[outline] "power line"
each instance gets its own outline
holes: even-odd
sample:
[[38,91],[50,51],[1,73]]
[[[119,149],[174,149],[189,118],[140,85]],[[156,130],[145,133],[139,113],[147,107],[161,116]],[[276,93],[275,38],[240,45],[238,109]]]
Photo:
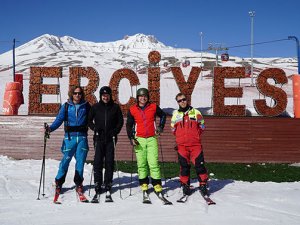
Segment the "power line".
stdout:
[[[286,38],[285,39],[281,39],[269,41],[259,42],[253,43],[254,46],[255,45],[264,44],[283,41],[290,40]],[[231,48],[235,48],[242,47],[251,46],[252,44],[242,44],[244,45],[239,45],[228,47],[229,49]]]
[[[1,40],[0,39],[0,43],[12,43],[14,41]],[[15,40],[17,41],[14,42],[21,42],[19,41]]]

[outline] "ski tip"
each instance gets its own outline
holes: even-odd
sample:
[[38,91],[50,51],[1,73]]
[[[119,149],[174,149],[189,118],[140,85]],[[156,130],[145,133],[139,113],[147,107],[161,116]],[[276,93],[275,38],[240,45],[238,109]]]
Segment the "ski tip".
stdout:
[[168,202],[164,203],[164,205],[173,205],[173,203],[171,202]]
[[146,204],[152,204],[152,202],[147,200],[148,201],[144,201],[141,203]]
[[185,195],[183,196],[176,201],[179,203],[186,203],[188,199],[188,197],[189,196]]
[[210,201],[212,202],[207,202],[208,205],[216,205],[216,202]]
[[95,200],[91,200],[90,204],[91,203],[95,204],[99,203],[98,199],[97,201]]

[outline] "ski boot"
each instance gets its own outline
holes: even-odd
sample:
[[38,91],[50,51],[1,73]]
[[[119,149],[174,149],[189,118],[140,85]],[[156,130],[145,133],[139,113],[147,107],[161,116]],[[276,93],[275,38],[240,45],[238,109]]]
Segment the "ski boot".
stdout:
[[85,197],[82,184],[81,185],[77,185],[76,188],[76,192],[78,196],[80,202],[89,202],[87,198]]
[[163,193],[163,189],[161,185],[162,184],[156,184],[154,187],[154,191],[158,198],[162,201],[164,205],[172,205],[172,201],[171,203],[168,199],[165,198]]
[[58,200],[59,196],[61,192],[62,187],[56,180],[56,185],[54,198],[53,202],[56,204],[61,204]]
[[105,187],[106,194],[105,197],[105,202],[113,202],[113,200],[111,196],[111,190],[112,184],[110,183],[108,184],[106,184]]
[[141,185],[141,187],[143,194],[143,203],[146,204],[151,204],[151,201],[149,197],[148,184],[145,183]]
[[200,183],[199,188],[199,190],[202,196],[207,196],[208,194],[207,186],[206,183]]
[[187,184],[182,184],[181,186],[183,195],[185,195],[189,196],[190,194],[190,186]]

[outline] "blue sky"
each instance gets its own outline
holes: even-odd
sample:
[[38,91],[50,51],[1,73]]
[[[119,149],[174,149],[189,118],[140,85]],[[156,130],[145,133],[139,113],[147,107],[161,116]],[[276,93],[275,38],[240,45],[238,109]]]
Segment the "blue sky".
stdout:
[[254,45],[254,57],[297,57],[295,41],[286,40],[271,42],[277,40],[286,39],[290,35],[300,38],[300,1],[296,0],[222,0],[207,1],[201,0],[147,0],[109,0],[105,1],[99,0],[29,0],[23,1],[1,0],[0,7],[0,54],[11,49],[13,37],[18,40],[17,47],[45,33],[61,36],[67,35],[82,40],[98,42],[107,42],[121,39],[126,35],[132,35],[137,33],[152,34],[160,41],[167,45],[180,48],[188,48],[199,51],[201,42],[199,33],[203,31],[203,49],[207,49],[209,43],[220,43],[225,47],[229,47],[228,53],[233,56],[250,57],[250,46],[229,48],[235,46],[251,44],[251,20],[248,12],[253,9],[256,13],[254,19],[254,43],[269,42],[271,43]]

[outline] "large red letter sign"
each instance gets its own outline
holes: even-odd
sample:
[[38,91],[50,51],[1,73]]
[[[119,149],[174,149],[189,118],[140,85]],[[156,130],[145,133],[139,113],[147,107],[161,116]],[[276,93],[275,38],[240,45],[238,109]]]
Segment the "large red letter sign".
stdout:
[[275,83],[278,84],[286,84],[288,81],[285,73],[282,69],[274,68],[268,68],[270,69],[266,69],[260,73],[257,79],[257,87],[260,92],[262,94],[272,98],[275,102],[274,107],[268,106],[265,99],[255,100],[253,100],[253,103],[256,110],[258,114],[269,117],[276,116],[282,114],[285,110],[287,106],[287,96],[286,92],[282,90],[282,89],[269,84],[266,80],[270,78],[274,79]]
[[37,114],[56,114],[60,107],[60,103],[42,103],[42,94],[57,95],[59,94],[59,85],[47,84],[43,84],[43,78],[62,78],[62,67],[30,67],[30,77],[29,94],[28,115]]
[[243,67],[214,67],[214,84],[213,103],[214,101],[213,107],[214,115],[227,116],[244,116],[246,111],[245,110],[245,105],[225,105],[224,102],[225,97],[242,97],[243,93],[243,89],[239,87],[235,88],[225,88],[225,81],[224,83],[225,78],[241,78],[245,77],[245,68]]

